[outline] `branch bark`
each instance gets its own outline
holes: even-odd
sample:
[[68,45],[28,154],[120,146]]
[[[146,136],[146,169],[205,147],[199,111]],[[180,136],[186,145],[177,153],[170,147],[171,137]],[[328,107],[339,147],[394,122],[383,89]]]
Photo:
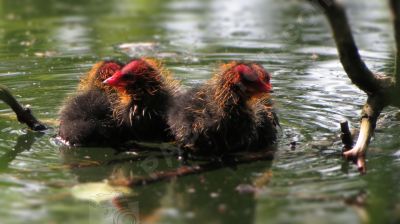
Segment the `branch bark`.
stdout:
[[4,101],[6,104],[10,106],[17,116],[17,118],[20,123],[24,123],[31,129],[35,131],[42,131],[47,130],[47,127],[35,118],[29,108],[26,108],[20,105],[17,101],[12,95],[8,88],[2,85],[0,85],[0,100]]
[[379,78],[370,71],[359,54],[358,49],[354,40],[350,26],[343,6],[334,0],[307,0],[323,9],[323,11],[327,18],[332,29],[333,35],[338,49],[339,57],[345,71],[353,83],[366,93],[370,94],[381,90]]

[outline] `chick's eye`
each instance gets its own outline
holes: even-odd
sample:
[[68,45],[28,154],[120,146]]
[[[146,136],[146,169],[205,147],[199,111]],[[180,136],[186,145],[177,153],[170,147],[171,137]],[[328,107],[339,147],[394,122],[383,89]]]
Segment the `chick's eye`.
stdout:
[[265,74],[263,80],[267,83],[271,82],[270,81],[270,77],[271,78],[269,74]]
[[257,81],[258,78],[256,74],[251,73],[249,74],[244,74],[242,75],[243,79],[243,81],[248,82],[253,82]]
[[124,74],[121,78],[121,80],[125,80],[126,81],[131,79],[131,76],[127,74]]

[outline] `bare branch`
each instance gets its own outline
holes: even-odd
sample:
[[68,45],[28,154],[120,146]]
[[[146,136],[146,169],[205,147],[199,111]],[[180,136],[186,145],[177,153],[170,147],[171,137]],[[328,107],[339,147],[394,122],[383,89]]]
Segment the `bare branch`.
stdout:
[[395,74],[395,78],[397,87],[400,87],[400,1],[396,0],[389,0],[390,9],[391,9],[393,17],[394,29],[394,33],[396,44],[396,49]]
[[359,54],[358,49],[353,38],[351,29],[344,9],[341,4],[334,0],[307,0],[310,2],[322,8],[331,26],[336,44],[338,49],[340,60],[347,74],[353,83],[359,87],[362,90],[368,94],[379,91],[381,89],[379,80],[377,78],[368,68]]
[[0,100],[3,100],[6,104],[10,106],[17,116],[17,118],[19,122],[27,124],[27,126],[31,129],[35,131],[42,131],[47,129],[47,127],[35,118],[31,112],[32,111],[28,108],[22,107],[12,95],[8,88],[2,85],[0,85]]
[[[397,55],[396,66],[396,75],[397,87],[396,89],[392,78],[385,76],[379,76],[370,71],[360,56],[351,31],[345,11],[342,5],[335,0],[307,0],[311,3],[322,9],[328,20],[332,29],[333,35],[338,49],[340,60],[348,76],[354,84],[362,90],[367,93],[368,97],[367,102],[363,108],[359,135],[356,144],[352,148],[352,142],[345,124],[342,124],[342,140],[345,145],[345,149],[343,154],[346,158],[351,159],[356,163],[361,173],[365,173],[366,169],[365,160],[365,153],[376,125],[376,122],[383,108],[388,105],[400,105],[400,101],[397,93],[400,88],[400,56],[399,58],[400,41],[400,20],[398,16],[400,11],[400,0],[390,0],[392,11],[394,15],[395,23],[394,27],[396,34]],[[350,148],[350,151],[345,151]]]

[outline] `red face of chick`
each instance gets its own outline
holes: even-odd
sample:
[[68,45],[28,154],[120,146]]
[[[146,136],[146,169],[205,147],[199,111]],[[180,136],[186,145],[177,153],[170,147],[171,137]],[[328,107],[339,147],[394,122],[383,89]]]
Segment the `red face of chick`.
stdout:
[[261,65],[253,64],[238,64],[232,68],[234,75],[234,81],[233,79],[234,84],[242,88],[247,94],[252,95],[263,93],[268,93],[272,92],[272,86],[270,82],[270,74],[266,72],[266,71]]
[[139,59],[138,60],[134,60],[129,63],[123,67],[120,71],[115,72],[112,76],[104,81],[105,84],[116,87],[123,88],[130,84],[134,83],[136,79],[140,76],[144,76],[149,74],[152,72],[152,68],[143,60]]
[[105,61],[98,70],[97,73],[98,80],[102,82],[109,78],[110,77],[116,72],[122,68],[122,65],[117,62],[111,61]]

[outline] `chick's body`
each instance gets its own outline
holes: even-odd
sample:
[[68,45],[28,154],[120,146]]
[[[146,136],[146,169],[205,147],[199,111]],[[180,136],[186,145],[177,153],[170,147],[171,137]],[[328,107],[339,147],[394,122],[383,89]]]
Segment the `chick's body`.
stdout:
[[276,139],[276,116],[272,111],[272,107],[267,103],[271,89],[269,81],[269,74],[259,65],[252,63],[245,63],[233,62],[222,67],[220,72],[207,83],[198,87],[192,89],[176,98],[173,105],[168,114],[168,123],[178,143],[185,149],[194,152],[209,154],[221,154],[229,152],[243,151],[263,147],[273,143]]

